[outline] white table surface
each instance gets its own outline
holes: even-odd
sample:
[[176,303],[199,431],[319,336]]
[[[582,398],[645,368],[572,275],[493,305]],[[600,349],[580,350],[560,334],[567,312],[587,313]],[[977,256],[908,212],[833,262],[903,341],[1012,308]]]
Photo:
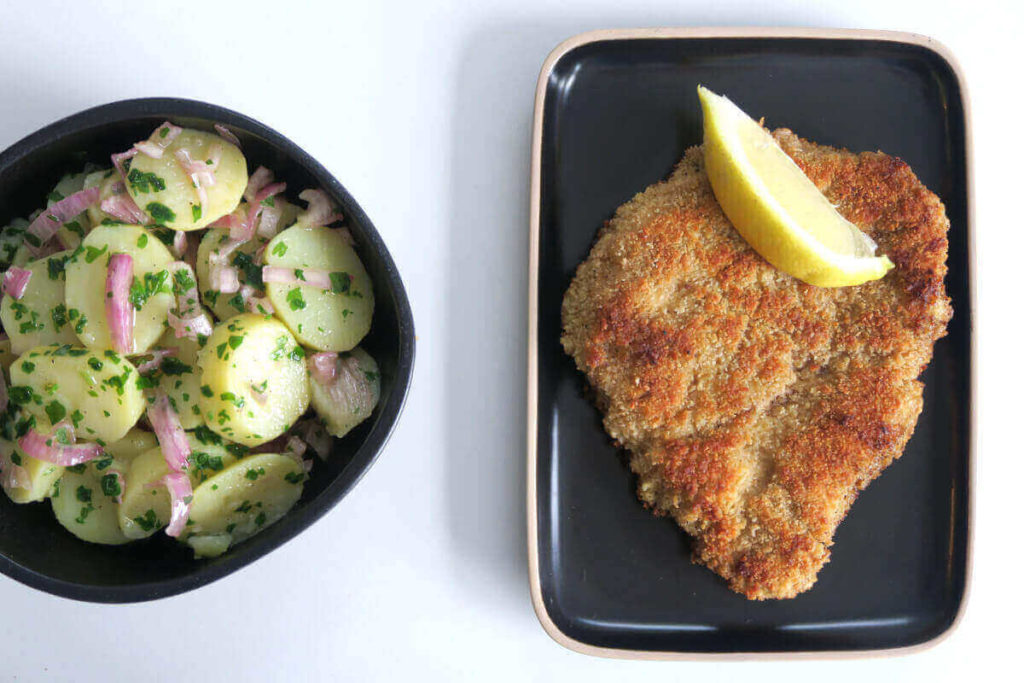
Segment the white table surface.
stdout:
[[[1021,549],[1017,506],[1024,469],[1019,430],[1020,289],[1015,278],[1024,248],[1021,217],[1020,49],[1024,12],[1011,2],[787,1],[518,0],[505,2],[303,3],[68,2],[21,0],[0,8],[0,149],[62,116],[99,104],[136,96],[181,96],[218,103],[248,114],[277,129],[314,155],[343,182],[373,219],[402,272],[417,320],[418,352],[414,381],[402,421],[378,463],[347,498],[314,527],[255,565],[190,594],[138,606],[98,606],[54,598],[0,576],[0,680],[148,681],[469,680],[473,681],[676,679],[954,680],[1002,664],[1018,671]],[[524,505],[525,312],[529,141],[535,81],[544,56],[562,39],[587,29],[630,26],[743,24],[894,29],[929,34],[951,47],[966,72],[973,110],[978,258],[979,434],[974,572],[966,617],[950,638],[930,650],[909,656],[847,661],[640,663],[595,659],[564,650],[542,632],[530,605],[526,575]]]

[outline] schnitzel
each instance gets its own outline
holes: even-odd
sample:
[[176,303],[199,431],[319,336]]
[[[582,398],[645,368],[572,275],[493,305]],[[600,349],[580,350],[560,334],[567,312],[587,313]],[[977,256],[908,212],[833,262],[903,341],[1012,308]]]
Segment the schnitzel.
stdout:
[[953,310],[944,289],[949,224],[942,204],[900,159],[880,153],[854,153],[811,143],[782,128],[772,134],[783,149],[847,219],[867,233],[896,265],[884,278],[846,289],[809,286],[770,265],[744,241],[720,209],[706,175],[701,147],[690,148],[667,181],[653,185],[621,207],[600,232],[587,260],[580,265],[562,303],[563,345],[593,386],[608,434],[629,452],[641,502],[659,515],[669,515],[695,539],[693,559],[721,575],[732,589],[751,599],[790,598],[810,588],[829,557],[834,532],[860,491],[902,453],[922,409],[922,384],[917,378],[931,358],[933,343],[944,335]]

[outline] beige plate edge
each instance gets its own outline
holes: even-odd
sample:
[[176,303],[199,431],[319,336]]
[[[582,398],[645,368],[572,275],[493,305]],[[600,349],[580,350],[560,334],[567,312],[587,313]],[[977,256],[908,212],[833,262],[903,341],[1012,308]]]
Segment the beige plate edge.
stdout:
[[[905,655],[931,648],[946,639],[961,623],[969,597],[972,574],[975,475],[977,458],[977,434],[975,410],[969,416],[968,511],[965,587],[957,615],[949,627],[933,639],[916,645],[890,649],[850,651],[712,653],[632,650],[593,646],[573,639],[560,630],[547,612],[540,587],[536,480],[537,458],[536,444],[537,432],[539,251],[541,146],[546,86],[554,67],[563,56],[582,45],[611,40],[641,39],[743,38],[748,37],[865,40],[888,41],[921,46],[935,53],[949,65],[960,87],[964,116],[965,168],[967,207],[968,282],[972,321],[977,312],[977,293],[974,229],[974,192],[973,155],[969,101],[964,74],[956,59],[946,46],[927,36],[903,32],[870,30],[758,27],[703,27],[699,28],[660,28],[596,30],[573,36],[556,47],[543,63],[536,88],[531,155],[527,367],[527,499],[526,504],[529,583],[532,603],[538,619],[549,636],[567,649],[584,654],[619,659],[655,660],[844,659]],[[975,324],[971,324],[971,370],[970,385],[972,401],[977,401],[977,346]]]

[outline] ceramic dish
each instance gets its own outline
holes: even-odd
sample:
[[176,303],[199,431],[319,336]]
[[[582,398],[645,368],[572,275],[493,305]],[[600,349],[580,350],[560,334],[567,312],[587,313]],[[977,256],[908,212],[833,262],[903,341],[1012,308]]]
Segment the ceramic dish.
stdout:
[[[528,534],[531,589],[536,612],[548,633],[565,646],[586,653],[620,657],[669,658],[714,653],[848,653],[907,648],[935,641],[950,629],[961,613],[968,579],[971,509],[973,362],[969,120],[963,81],[949,52],[925,37],[895,33],[777,29],[659,29],[592,32],[569,40],[555,50],[544,65],[537,90],[532,164],[528,385]],[[561,300],[578,264],[586,257],[598,228],[632,195],[667,176],[686,148],[701,143],[702,120],[696,92],[698,83],[738,100],[745,110],[818,143],[856,150],[881,150],[904,159],[945,204],[950,221],[947,288],[956,314],[924,375],[926,405],[904,455],[862,493],[837,532],[831,558],[812,589],[792,600],[753,602],[731,592],[716,575],[690,562],[690,539],[670,520],[654,517],[636,500],[635,479],[603,430],[600,415],[585,394],[583,378],[559,344]]]
[[371,332],[362,344],[380,364],[382,397],[372,416],[335,444],[329,460],[316,463],[299,503],[282,520],[213,560],[195,560],[190,549],[159,534],[146,541],[117,547],[87,544],[72,536],[55,521],[49,504],[16,505],[0,494],[0,571],[18,581],[57,595],[81,600],[118,603],[157,599],[194,589],[244,567],[296,536],[337,504],[376,460],[397,421],[408,390],[414,359],[414,333],[412,316],[403,283],[379,234],[359,205],[323,166],[285,137],[250,118],[216,106],[180,99],[136,99],[97,107],[56,122],[22,140],[0,154],[0,225],[34,210],[64,172],[79,170],[87,161],[109,165],[109,152],[146,138],[162,121],[171,120],[179,125],[211,130],[215,123],[225,124],[240,140],[250,168],[265,164],[292,187],[318,187],[324,189],[341,209],[359,255],[372,279],[376,304]]

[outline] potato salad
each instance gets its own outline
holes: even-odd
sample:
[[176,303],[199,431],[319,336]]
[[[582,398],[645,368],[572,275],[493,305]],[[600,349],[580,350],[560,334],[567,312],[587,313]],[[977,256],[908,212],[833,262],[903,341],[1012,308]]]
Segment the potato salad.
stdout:
[[3,271],[0,310],[0,486],[16,504],[49,501],[58,523],[83,541],[118,546],[162,532],[191,547],[197,557],[215,557],[282,518],[299,500],[316,455],[329,458],[332,438],[340,438],[372,415],[380,396],[380,374],[375,360],[358,345],[370,330],[374,305],[373,286],[337,209],[321,189],[304,189],[290,202],[287,185],[266,168],[249,169],[237,138],[223,125],[206,132],[164,123],[147,139],[111,156],[109,167],[88,167],[59,179],[41,210],[0,230],[0,267]]

